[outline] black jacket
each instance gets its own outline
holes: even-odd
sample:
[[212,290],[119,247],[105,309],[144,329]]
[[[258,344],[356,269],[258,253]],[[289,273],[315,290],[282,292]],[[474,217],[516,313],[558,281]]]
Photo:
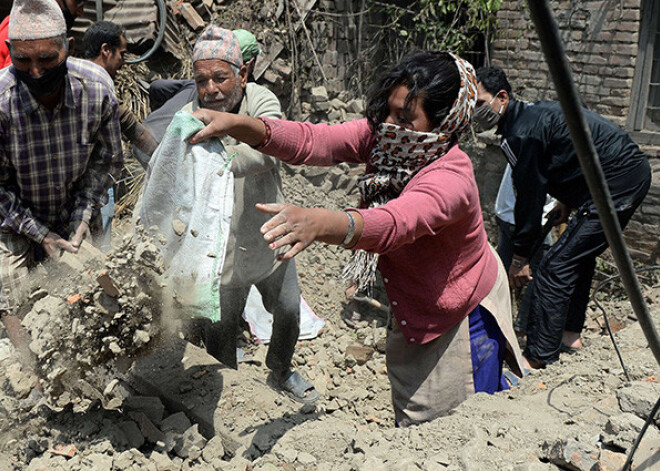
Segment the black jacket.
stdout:
[[[515,220],[515,230],[512,240],[515,254],[528,257],[534,241],[539,237],[541,229],[540,225],[546,192],[572,209],[592,200],[571,140],[567,126],[559,103],[547,101],[534,103],[525,103],[512,99],[500,121],[497,131],[502,137],[501,146],[512,168],[513,185],[516,193]],[[606,180],[613,196],[625,192],[639,180],[640,168],[644,166],[646,156],[620,127],[593,112],[584,109],[585,115]]]

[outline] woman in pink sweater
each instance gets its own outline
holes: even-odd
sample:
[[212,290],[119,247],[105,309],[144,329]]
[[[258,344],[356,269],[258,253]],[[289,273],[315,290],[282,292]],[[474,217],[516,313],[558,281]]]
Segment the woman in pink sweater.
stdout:
[[468,128],[476,100],[476,81],[473,66],[450,53],[420,52],[409,54],[373,87],[368,99],[367,118],[336,125],[314,124],[255,118],[200,109],[194,115],[208,125],[191,139],[195,141],[230,135],[288,163],[327,166],[341,162],[366,163],[366,173],[359,182],[362,198],[361,207],[338,211],[281,204],[258,205],[259,209],[275,216],[262,227],[263,238],[273,249],[290,246],[282,259],[289,259],[317,240],[355,250],[344,274],[363,290],[374,280],[376,268],[380,269],[394,316],[388,329],[386,356],[396,420],[402,426],[427,421],[447,413],[473,392],[494,392],[507,387],[502,378],[502,363],[505,357],[516,374],[521,375],[520,354],[512,326],[507,276],[496,254],[488,244],[481,213],[478,192],[469,157],[457,147],[459,134]]

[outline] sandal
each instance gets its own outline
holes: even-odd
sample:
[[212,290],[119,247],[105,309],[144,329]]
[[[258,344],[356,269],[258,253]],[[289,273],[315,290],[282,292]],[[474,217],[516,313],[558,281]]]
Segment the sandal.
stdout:
[[283,380],[278,381],[275,376],[275,374],[271,372],[270,377],[270,381],[275,384],[275,388],[283,392],[293,400],[303,403],[312,403],[318,401],[319,395],[314,386],[302,377],[297,371],[293,371]]

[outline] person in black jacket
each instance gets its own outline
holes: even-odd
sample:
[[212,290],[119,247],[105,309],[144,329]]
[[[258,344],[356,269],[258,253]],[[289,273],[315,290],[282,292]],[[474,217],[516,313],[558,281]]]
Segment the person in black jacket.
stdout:
[[[562,212],[555,224],[566,221],[570,210],[576,210],[563,234],[542,260],[536,273],[532,294],[527,345],[524,355],[532,368],[539,368],[557,360],[561,351],[574,351],[582,346],[580,335],[583,328],[596,259],[608,246],[598,215],[584,177],[559,103],[552,101],[524,103],[512,98],[510,85],[503,70],[492,67],[483,67],[478,70],[478,100],[473,119],[483,130],[497,126],[496,133],[502,136],[501,147],[512,168],[513,182],[517,197],[514,213],[516,225],[512,239],[514,255],[509,274],[512,287],[521,287],[531,280],[529,265],[532,247],[542,229],[540,224],[546,192],[557,199],[560,205],[554,210]],[[584,112],[622,229],[626,225],[648,191],[651,180],[651,170],[646,156],[620,127],[585,108]]]

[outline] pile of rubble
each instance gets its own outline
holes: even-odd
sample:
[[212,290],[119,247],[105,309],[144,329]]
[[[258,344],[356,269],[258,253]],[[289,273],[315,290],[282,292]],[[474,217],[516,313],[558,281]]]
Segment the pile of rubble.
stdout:
[[[36,367],[46,399],[55,407],[64,407],[72,404],[84,408],[94,399],[103,400],[110,408],[118,406],[117,401],[106,401],[108,395],[102,392],[117,370],[126,370],[137,356],[147,351],[152,341],[160,335],[163,300],[160,276],[162,265],[157,246],[152,243],[129,235],[107,256],[85,243],[78,255],[64,254],[58,262],[50,262],[41,267],[30,279],[31,293],[18,310],[25,312],[22,322],[31,339],[29,346],[36,360]],[[36,378],[32,376],[30,382],[20,381],[21,373],[17,370],[10,383],[19,399],[25,399]]]

